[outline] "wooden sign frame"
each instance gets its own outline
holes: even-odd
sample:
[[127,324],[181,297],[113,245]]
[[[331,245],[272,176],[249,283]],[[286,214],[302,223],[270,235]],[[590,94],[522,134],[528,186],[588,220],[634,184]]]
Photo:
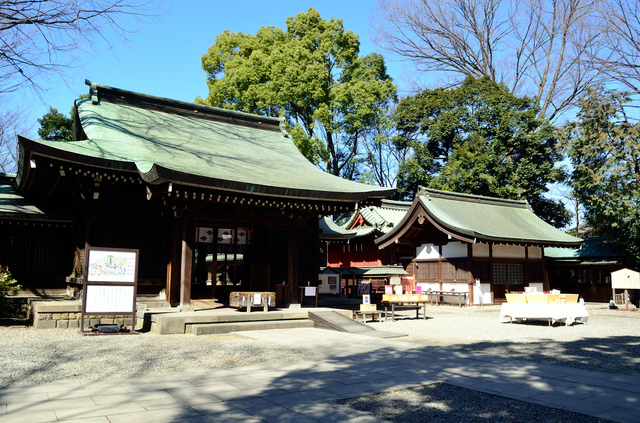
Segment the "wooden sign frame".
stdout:
[[122,334],[135,334],[136,304],[139,257],[139,249],[133,249],[92,247],[85,244],[85,267],[84,272],[82,308],[80,332],[84,334],[94,333],[85,331],[84,326],[85,315],[130,315],[132,320],[132,329],[128,332],[118,332]]

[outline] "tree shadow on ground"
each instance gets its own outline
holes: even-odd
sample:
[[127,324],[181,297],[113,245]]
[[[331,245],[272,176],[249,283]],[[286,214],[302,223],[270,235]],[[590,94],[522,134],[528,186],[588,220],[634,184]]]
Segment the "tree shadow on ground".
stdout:
[[522,359],[539,363],[552,364],[588,370],[594,370],[612,373],[617,373],[632,376],[640,376],[640,337],[626,336],[617,336],[613,333],[611,337],[601,338],[587,338],[571,341],[562,341],[542,338],[536,341],[518,342],[492,341],[448,345],[446,348],[474,354]]
[[606,422],[606,420],[582,414],[553,408],[443,383],[437,383],[420,387],[390,391],[376,394],[344,399],[335,402],[362,412],[396,423],[413,423],[417,422],[444,423],[455,421],[470,423],[505,422],[552,423],[564,423],[568,421],[587,423]]

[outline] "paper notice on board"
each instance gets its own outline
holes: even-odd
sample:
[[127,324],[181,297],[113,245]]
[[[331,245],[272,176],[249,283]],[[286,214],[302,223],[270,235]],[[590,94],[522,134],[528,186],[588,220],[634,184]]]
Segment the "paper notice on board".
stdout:
[[131,313],[135,311],[134,306],[134,286],[106,285],[88,285],[84,288],[87,290],[86,295],[85,313]]

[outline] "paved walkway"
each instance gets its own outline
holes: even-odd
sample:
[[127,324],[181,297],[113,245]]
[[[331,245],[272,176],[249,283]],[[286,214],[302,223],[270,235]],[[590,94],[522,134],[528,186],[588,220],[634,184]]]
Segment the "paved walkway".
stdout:
[[21,387],[17,386],[0,388],[0,422],[39,422],[60,421],[113,423],[238,421],[243,422],[377,422],[381,420],[343,406],[334,404],[331,400],[440,382],[444,382],[481,391],[621,422],[640,422],[640,378],[494,357],[475,356],[460,352],[404,342],[397,339],[382,339],[361,335],[310,328],[245,332],[241,335],[288,346],[307,349],[329,356],[325,359],[287,364],[141,377],[60,383]]

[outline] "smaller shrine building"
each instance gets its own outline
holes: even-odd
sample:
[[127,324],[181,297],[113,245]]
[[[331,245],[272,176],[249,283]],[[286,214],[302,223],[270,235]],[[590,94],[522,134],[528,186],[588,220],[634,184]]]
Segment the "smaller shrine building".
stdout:
[[544,249],[548,247],[579,248],[583,241],[551,226],[536,216],[526,201],[507,200],[421,188],[403,219],[392,229],[374,240],[379,248],[388,250],[391,257],[401,257],[411,250],[413,257],[405,267],[406,272],[413,276],[414,286],[421,286],[423,292],[428,290],[468,292],[470,304],[499,302],[505,298],[505,293],[512,291],[523,291],[528,287],[535,287],[539,291],[550,289],[545,264]]

